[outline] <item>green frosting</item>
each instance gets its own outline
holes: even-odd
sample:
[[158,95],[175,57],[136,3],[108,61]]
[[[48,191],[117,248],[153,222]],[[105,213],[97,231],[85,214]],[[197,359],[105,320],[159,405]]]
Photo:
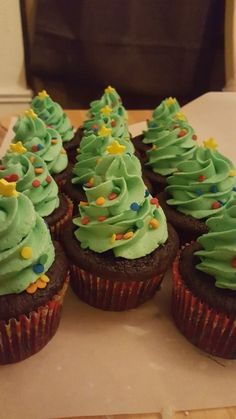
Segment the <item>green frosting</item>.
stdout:
[[[26,195],[20,194],[17,196],[7,197],[0,195],[0,291],[0,295],[3,295],[22,292],[32,283],[36,282],[41,275],[47,272],[54,260],[54,249],[47,226],[41,217],[35,213],[33,205]],[[29,247],[32,251],[32,257],[26,259],[22,257],[21,252],[24,247]],[[40,274],[35,272],[40,267],[42,268]]]
[[[21,141],[27,150],[36,153],[44,160],[47,165],[49,171],[53,174],[57,174],[62,172],[66,168],[68,164],[68,160],[67,155],[65,151],[62,146],[62,142],[60,134],[56,130],[46,127],[45,123],[38,117],[22,116],[18,118],[18,119],[13,129],[15,133],[15,137],[13,142]],[[54,139],[56,143],[51,143]]]
[[124,138],[122,139],[130,138],[127,121],[122,117],[113,111],[111,114],[107,116],[102,114],[98,114],[92,118],[84,121],[83,125],[84,131],[84,135],[92,134],[93,132],[96,136],[103,125],[107,128],[111,128],[112,132],[111,131],[111,136],[115,138]]
[[209,232],[198,238],[198,241],[204,249],[194,253],[200,258],[201,262],[197,265],[197,269],[211,275],[215,278],[215,285],[220,288],[224,288],[232,290],[236,290],[236,239],[235,241],[236,233],[236,200],[229,205],[227,205],[224,211],[220,215],[207,220],[207,224]]
[[[80,154],[78,154],[76,158],[77,162],[73,169],[74,176],[71,183],[77,184],[81,184],[88,181],[94,174],[95,169],[98,162],[101,157],[107,154],[107,147],[113,143],[114,139],[112,136],[97,136],[90,131],[87,135],[83,136],[80,145]],[[125,152],[130,154],[134,154],[134,148],[133,144],[127,136],[126,139],[122,138],[117,139],[121,145],[125,146]]]
[[154,110],[152,116],[153,119],[157,121],[164,121],[170,117],[174,117],[174,116],[181,111],[180,106],[176,98],[169,97],[171,98],[167,98],[160,103]]
[[173,173],[177,170],[177,165],[182,161],[191,159],[196,148],[196,137],[193,129],[186,121],[176,121],[170,120],[168,124],[164,127],[157,124],[149,126],[148,130],[144,132],[144,137],[143,142],[146,144],[153,144],[152,148],[146,152],[148,159],[146,165],[151,167],[154,172],[164,176],[167,176]]
[[[21,192],[28,196],[32,202],[36,211],[41,217],[45,217],[49,215],[59,206],[58,187],[53,178],[49,174],[46,164],[40,157],[29,152],[22,154],[15,153],[9,151],[2,160],[2,166],[0,166],[0,179],[4,178],[10,182],[13,175],[13,181],[16,181],[16,187],[17,191]],[[34,173],[39,169],[43,173]],[[39,183],[35,185],[34,181],[38,181]]]
[[67,142],[74,138],[74,130],[70,120],[63,110],[61,106],[57,103],[52,100],[45,91],[45,95],[41,93],[33,98],[31,105],[32,109],[35,111],[39,118],[43,120],[48,126],[56,130],[61,136],[63,142]]
[[[76,238],[80,241],[82,248],[88,248],[99,253],[105,252],[112,249],[115,256],[130,259],[136,259],[149,254],[161,245],[166,242],[168,236],[165,215],[160,207],[150,200],[153,199],[146,190],[140,174],[140,164],[137,158],[133,155],[123,154],[110,154],[103,157],[96,167],[94,178],[94,185],[90,188],[84,188],[87,197],[88,205],[80,204],[79,209],[80,213],[80,217],[74,219],[74,223],[79,227],[75,233]],[[157,228],[151,226],[150,222],[155,224]]]
[[166,179],[169,185],[166,189],[168,193],[172,198],[167,201],[168,205],[172,205],[176,207],[178,211],[198,219],[205,219],[218,214],[222,212],[225,204],[229,202],[233,197],[236,184],[236,173],[233,163],[228,159],[217,151],[208,148],[198,147],[194,153],[193,159],[182,162],[177,166],[178,171]]
[[92,101],[90,104],[90,107],[88,115],[90,117],[96,116],[100,114],[102,109],[106,106],[109,106],[112,110],[112,111],[116,113],[120,116],[127,120],[128,119],[126,110],[122,104],[121,98],[120,97],[115,89],[109,86],[109,87],[104,90],[104,93],[99,100]]

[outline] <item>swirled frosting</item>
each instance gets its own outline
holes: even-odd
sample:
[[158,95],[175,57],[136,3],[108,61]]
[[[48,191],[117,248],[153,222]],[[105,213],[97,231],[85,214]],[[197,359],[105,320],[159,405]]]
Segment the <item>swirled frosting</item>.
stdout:
[[23,194],[8,197],[0,194],[0,291],[0,295],[16,293],[20,293],[45,274],[54,261],[54,250],[49,232],[43,220],[35,211],[33,205],[27,196]]
[[93,133],[96,135],[98,135],[99,130],[104,126],[111,129],[111,136],[115,138],[119,138],[128,139],[130,138],[127,121],[122,117],[113,111],[111,114],[107,115],[98,114],[92,118],[84,121],[83,125],[84,131],[84,135],[87,135]]
[[146,165],[151,167],[154,172],[162,175],[167,176],[173,173],[177,170],[177,165],[182,161],[192,159],[194,151],[196,147],[196,136],[192,127],[186,121],[176,121],[170,120],[166,126],[161,128],[158,124],[149,126],[148,130],[144,132],[144,137],[143,142],[146,144],[152,144],[152,148],[146,152],[148,159]]
[[176,98],[169,97],[169,98],[164,99],[154,110],[152,114],[152,118],[156,121],[164,121],[170,117],[175,117],[180,111],[180,106]]
[[200,258],[201,262],[196,267],[200,270],[215,277],[215,283],[216,287],[229,289],[232,290],[236,290],[236,243],[235,239],[236,235],[236,200],[229,205],[226,206],[224,211],[220,215],[207,220],[207,224],[209,232],[199,237],[198,240],[203,249],[194,253]]
[[57,103],[53,101],[46,91],[43,91],[33,98],[31,105],[32,109],[35,111],[39,118],[43,120],[46,125],[54,129],[59,133],[61,137],[63,142],[67,142],[71,140],[74,136],[74,130],[70,121],[70,120],[63,110],[61,106]]
[[156,199],[151,197],[147,191],[140,175],[140,164],[137,158],[133,155],[123,154],[110,154],[103,157],[96,167],[93,186],[85,188],[87,198],[87,202],[82,202],[79,207],[80,217],[74,219],[74,223],[79,227],[75,232],[75,236],[80,241],[82,248],[88,248],[99,253],[105,252],[111,249],[116,257],[122,257],[128,259],[135,259],[149,254],[165,242],[168,236],[165,216]]
[[49,171],[53,174],[61,173],[68,165],[68,160],[67,155],[62,145],[62,140],[60,134],[55,130],[51,128],[47,128],[44,122],[32,111],[30,116],[26,115],[19,117],[13,129],[15,133],[15,137],[13,142],[21,141],[26,149],[31,152],[35,153],[43,159],[47,165]]
[[120,97],[117,92],[113,87],[109,86],[104,90],[104,94],[101,97],[100,99],[91,102],[90,105],[89,114],[88,112],[89,117],[92,117],[101,114],[107,115],[108,113],[108,108],[122,117],[127,120],[127,113],[123,105]]
[[32,202],[36,211],[40,216],[45,217],[49,215],[59,206],[58,187],[54,180],[50,175],[45,162],[37,155],[29,152],[22,154],[11,152],[9,151],[2,160],[2,164],[0,167],[0,179],[5,179],[9,181],[16,181],[16,187],[17,191],[21,192],[28,196]]
[[171,198],[167,201],[168,205],[172,205],[176,207],[178,211],[192,216],[198,219],[205,219],[214,216],[223,211],[225,204],[229,202],[233,197],[236,184],[236,172],[232,162],[216,150],[200,147],[195,150],[192,160],[181,162],[177,167],[178,170],[171,176],[166,179],[169,185],[166,189]]

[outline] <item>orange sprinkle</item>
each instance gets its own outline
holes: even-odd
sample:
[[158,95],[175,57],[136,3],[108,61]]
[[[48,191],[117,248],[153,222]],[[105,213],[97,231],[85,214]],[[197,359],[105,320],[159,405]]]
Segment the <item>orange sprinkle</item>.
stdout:
[[105,202],[105,198],[104,197],[100,197],[96,199],[96,204],[99,205],[103,205]]
[[46,288],[47,284],[48,283],[41,281],[39,278],[36,283],[38,288],[41,289],[42,289]]
[[130,231],[128,232],[123,235],[123,239],[127,240],[133,237],[134,234],[133,231]]
[[52,139],[51,142],[51,144],[57,144],[57,139]]
[[149,224],[151,228],[156,229],[158,228],[160,224],[158,220],[154,218],[150,220]]
[[46,283],[50,282],[49,281],[49,277],[47,275],[43,274],[42,276],[41,274],[40,280]]
[[29,285],[27,289],[26,290],[27,293],[32,294],[36,292],[37,288],[37,284],[36,283],[32,283],[34,284]]
[[120,240],[123,239],[123,234],[122,233],[118,233],[117,235],[116,233],[116,240]]
[[43,173],[43,168],[35,168],[35,174],[39,174]]

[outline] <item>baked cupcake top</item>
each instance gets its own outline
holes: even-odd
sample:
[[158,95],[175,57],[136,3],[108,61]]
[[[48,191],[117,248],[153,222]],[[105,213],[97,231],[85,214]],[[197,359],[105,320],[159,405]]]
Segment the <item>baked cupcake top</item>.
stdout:
[[62,140],[60,134],[54,129],[46,127],[45,123],[38,117],[32,109],[25,111],[25,115],[19,117],[13,129],[15,133],[14,143],[21,141],[27,150],[36,154],[44,160],[51,174],[56,174],[60,173],[68,166],[68,160],[66,152],[62,145]]
[[236,171],[232,162],[227,158],[221,154],[215,149],[217,145],[214,139],[210,138],[204,142],[205,147],[199,147],[195,150],[192,160],[181,162],[177,167],[178,170],[171,176],[166,179],[169,185],[166,189],[171,198],[167,200],[168,205],[172,205],[176,207],[178,211],[192,216],[198,219],[206,219],[221,213],[224,209],[225,204],[232,200],[236,189]]
[[40,216],[45,217],[49,215],[59,206],[58,187],[54,180],[50,175],[46,163],[38,155],[28,152],[23,146],[21,142],[10,145],[10,149],[3,158],[0,167],[0,179],[4,179],[10,182],[16,182],[16,187],[17,191],[21,192],[28,196],[32,202],[36,211]]
[[[87,182],[93,175],[97,164],[100,158],[108,153],[107,148],[110,145],[114,142],[114,138],[111,136],[112,132],[111,128],[107,128],[104,124],[101,128],[96,135],[90,132],[82,138],[80,145],[80,152],[76,158],[77,162],[73,169],[74,176],[72,180],[74,184]],[[125,147],[125,152],[130,154],[134,154],[134,148],[133,144],[128,137],[117,139],[121,145]]]
[[151,167],[154,172],[164,176],[172,175],[177,169],[177,165],[182,161],[191,159],[196,148],[196,140],[197,138],[192,127],[185,121],[170,119],[167,124],[161,126],[157,124],[149,126],[147,131],[144,131],[144,137],[143,142],[146,144],[152,144],[152,148],[146,152],[148,160],[146,165]]
[[79,204],[80,217],[74,219],[74,223],[79,227],[75,232],[75,236],[80,242],[82,248],[88,248],[96,252],[100,253],[112,250],[115,256],[130,259],[136,259],[149,254],[165,242],[168,236],[165,215],[160,207],[156,198],[152,198],[146,189],[140,174],[140,164],[138,160],[135,156],[124,153],[124,146],[115,141],[111,145],[107,147],[108,155],[103,157],[96,167],[93,185],[85,188],[87,201]]
[[34,292],[39,288],[45,288],[49,279],[45,274],[54,261],[54,249],[48,229],[44,221],[35,211],[33,205],[27,196],[16,191],[16,184],[2,179],[0,181],[0,283],[0,295],[17,294],[25,290],[30,293]]
[[197,241],[200,243],[203,249],[194,253],[200,258],[201,262],[196,267],[200,270],[215,277],[215,287],[224,288],[232,290],[236,290],[236,243],[235,239],[236,235],[236,199],[234,201],[226,205],[225,210],[220,215],[207,220],[207,224],[209,232],[199,237]]
[[63,142],[67,142],[74,138],[74,130],[70,120],[63,110],[61,106],[57,103],[53,101],[46,91],[44,90],[40,92],[39,91],[38,95],[33,98],[31,105],[32,108],[39,118],[43,120],[47,126],[52,128],[59,132]]
[[179,119],[186,119],[180,110],[180,106],[176,98],[169,97],[169,98],[164,99],[154,110],[152,114],[152,118],[156,121],[163,121],[168,120],[169,117],[179,117]]
[[114,113],[116,113],[127,121],[127,113],[123,105],[120,97],[116,90],[113,87],[109,86],[104,90],[104,94],[103,94],[100,99],[91,102],[90,104],[90,108],[88,114],[89,118],[100,114],[101,113],[105,114],[109,114],[111,108]]

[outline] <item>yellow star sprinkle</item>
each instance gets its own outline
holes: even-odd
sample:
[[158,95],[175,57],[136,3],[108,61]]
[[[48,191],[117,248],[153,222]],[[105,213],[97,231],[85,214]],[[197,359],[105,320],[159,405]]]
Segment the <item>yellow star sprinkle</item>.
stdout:
[[101,107],[100,113],[104,114],[104,115],[108,116],[110,115],[112,111],[111,107],[110,107],[107,105],[105,106],[102,108]]
[[114,243],[116,240],[116,234],[114,234],[116,233],[112,234],[111,238],[111,242]]
[[215,140],[215,139],[211,137],[212,138],[206,139],[208,140],[203,141],[204,147],[208,149],[213,149],[213,150],[217,148],[218,146],[218,145]]
[[18,142],[14,144],[10,144],[10,148],[11,152],[18,153],[18,154],[22,154],[26,152],[28,150],[23,146],[21,141],[18,141]]
[[186,121],[186,119],[185,115],[181,112],[177,112],[175,116],[175,119],[179,120]]
[[105,93],[114,93],[115,91],[115,89],[109,85],[106,89],[105,87]]
[[170,97],[165,100],[165,101],[168,107],[169,106],[170,106],[176,103],[176,99],[172,97]]
[[18,196],[18,192],[16,190],[16,182],[8,182],[4,179],[1,179],[0,182],[0,194],[6,197]]
[[126,148],[126,147],[122,145],[116,140],[114,140],[111,145],[106,148],[108,149],[106,149],[109,154],[123,154]]
[[108,128],[104,125],[103,125],[98,132],[99,137],[100,136],[107,137],[105,136],[110,136],[112,132],[112,129],[110,128]]
[[236,170],[230,170],[228,174],[229,177],[233,177],[236,176]]
[[25,111],[25,116],[26,116],[30,118],[35,119],[37,118],[37,114],[32,110],[34,109],[29,109]]
[[43,100],[47,97],[49,97],[49,96],[46,90],[42,90],[42,91],[38,93],[39,98],[42,100]]

